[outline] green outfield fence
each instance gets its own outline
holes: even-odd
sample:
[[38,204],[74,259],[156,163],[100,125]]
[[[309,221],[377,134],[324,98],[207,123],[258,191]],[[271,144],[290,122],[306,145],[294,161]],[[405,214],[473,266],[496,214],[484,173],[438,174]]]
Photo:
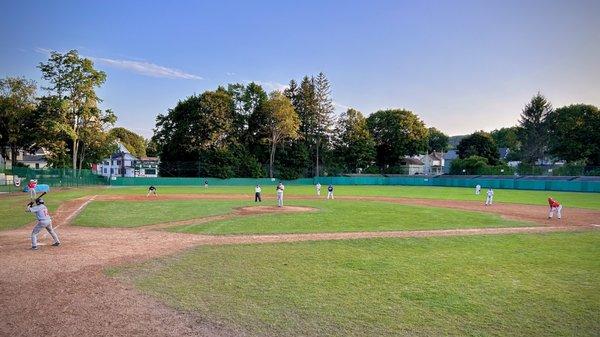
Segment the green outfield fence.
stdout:
[[[368,176],[362,175],[360,176],[350,176],[307,178],[292,180],[281,180],[287,185],[312,185],[319,182],[323,185],[331,184],[338,185],[394,185],[417,186],[473,187],[478,184],[485,188],[490,187],[500,189],[543,190],[585,192],[600,192],[600,177],[586,177],[582,176],[570,177],[559,177],[523,176],[517,177],[495,176],[406,176],[382,176],[378,175]],[[276,183],[280,180],[273,181],[267,178],[254,179],[250,178],[234,178],[228,179],[206,178],[180,178],[170,177],[148,178],[137,177],[133,178],[123,178],[119,177],[109,181],[112,186],[202,186],[206,180],[210,186],[246,186],[258,184],[263,185],[271,185]]]
[[[79,170],[75,173],[73,169],[32,169],[24,167],[14,167],[11,169],[6,169],[1,172],[3,179],[0,179],[0,192],[11,192],[22,191],[30,179],[37,179],[39,184],[45,184],[51,187],[76,187],[94,185],[108,185],[108,180],[94,173],[90,170]],[[15,176],[21,179],[21,184],[18,188],[14,184]]]

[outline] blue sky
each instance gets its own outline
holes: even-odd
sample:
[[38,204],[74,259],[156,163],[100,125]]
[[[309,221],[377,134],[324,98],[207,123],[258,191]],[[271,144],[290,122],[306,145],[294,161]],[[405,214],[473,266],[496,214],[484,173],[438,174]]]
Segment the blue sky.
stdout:
[[107,82],[99,91],[104,107],[113,109],[119,117],[118,125],[127,127],[147,137],[151,136],[156,116],[191,94],[213,89],[220,84],[255,81],[263,84],[267,90],[279,89],[293,79],[323,71],[332,83],[333,98],[340,112],[349,106],[368,114],[383,108],[405,108],[417,113],[426,123],[453,135],[514,125],[524,104],[539,90],[557,107],[573,103],[600,104],[600,1],[246,1],[21,1],[4,1],[0,15],[0,76],[24,76],[42,82],[36,65],[47,58],[47,50],[67,51],[72,48],[95,60],[97,67],[108,74]]

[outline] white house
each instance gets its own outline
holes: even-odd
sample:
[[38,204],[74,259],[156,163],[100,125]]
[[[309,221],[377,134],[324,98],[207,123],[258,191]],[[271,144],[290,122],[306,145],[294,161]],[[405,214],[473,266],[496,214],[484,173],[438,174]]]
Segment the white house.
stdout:
[[18,150],[16,158],[11,158],[11,153],[10,149],[7,149],[7,158],[0,158],[0,163],[2,167],[11,168],[14,162],[17,162],[26,166],[32,169],[39,169],[47,167],[48,163],[46,157],[49,154],[47,150],[43,148],[41,148],[32,153],[22,149]]
[[445,161],[443,157],[442,153],[436,152],[435,151],[429,154],[422,155],[417,157],[423,164],[423,174],[428,175],[439,175],[444,173],[444,167]]
[[158,177],[158,169],[159,159],[156,157],[150,157],[138,158],[130,153],[122,143],[118,142],[117,143],[119,149],[108,158],[103,159],[101,163],[95,165],[95,169],[96,173],[105,177]]
[[405,170],[405,174],[412,175],[420,175],[424,174],[424,166],[423,162],[419,159],[418,158],[414,158],[406,157],[401,160],[401,165],[404,169]]

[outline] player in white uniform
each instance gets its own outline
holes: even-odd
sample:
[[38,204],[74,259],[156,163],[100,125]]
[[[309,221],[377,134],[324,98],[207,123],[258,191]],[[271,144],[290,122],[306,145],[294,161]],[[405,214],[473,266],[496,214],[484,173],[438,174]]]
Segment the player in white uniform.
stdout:
[[334,189],[332,185],[331,184],[328,186],[328,190],[327,199],[334,199]]
[[315,187],[316,187],[316,190],[317,196],[320,196],[321,191],[321,187],[322,187],[320,183],[317,183]]
[[480,195],[481,191],[481,185],[479,184],[478,183],[475,187],[475,193],[476,195]]
[[33,202],[28,204],[27,209],[28,213],[29,212],[35,213],[37,220],[36,224],[32,231],[31,237],[32,245],[32,250],[37,250],[37,237],[40,231],[45,228],[53,238],[54,242],[51,246],[59,246],[60,242],[58,236],[54,230],[52,226],[52,222],[47,208],[44,204],[43,199],[38,199],[35,206],[33,206]]
[[285,186],[281,183],[283,182],[279,182],[276,188],[277,199],[278,207],[283,207],[283,197]]
[[262,190],[260,186],[261,185],[256,185],[255,190],[255,202],[262,202],[261,198],[261,194]]
[[492,205],[493,201],[494,192],[490,186],[486,194],[486,198],[485,205]]

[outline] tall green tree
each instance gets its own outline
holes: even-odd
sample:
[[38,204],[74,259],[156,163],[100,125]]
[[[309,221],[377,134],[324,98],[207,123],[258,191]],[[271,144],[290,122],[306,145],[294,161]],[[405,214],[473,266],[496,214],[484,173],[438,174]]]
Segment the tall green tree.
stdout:
[[365,169],[372,165],[375,160],[376,153],[375,146],[375,142],[368,128],[367,121],[360,111],[353,109],[349,109],[340,116],[335,132],[335,154],[339,161],[342,161],[344,168],[347,172],[357,172],[358,168]]
[[333,120],[332,116],[335,110],[331,96],[331,91],[330,84],[324,73],[320,72],[314,80],[315,96],[316,101],[315,126],[315,176],[320,176],[320,154],[323,144],[328,142],[332,135],[333,127]]
[[137,157],[146,157],[146,140],[141,136],[125,128],[121,127],[117,127],[110,130],[109,133],[110,137],[119,141],[124,145],[131,154]]
[[[95,119],[102,119],[106,117],[98,107],[101,100],[97,95],[95,90],[101,86],[106,80],[106,74],[94,68],[93,62],[89,59],[80,57],[76,50],[72,50],[64,54],[52,52],[48,61],[39,64],[39,68],[42,72],[42,76],[50,85],[44,88],[52,93],[57,99],[61,101],[60,108],[65,109],[68,125],[72,129],[68,133],[70,137],[72,167],[76,169],[79,156],[79,151],[82,141],[81,133],[83,126]],[[111,114],[106,111],[106,115]]]
[[392,110],[380,110],[370,115],[367,119],[367,124],[376,144],[377,162],[382,169],[388,166],[398,165],[405,156],[412,156],[418,154],[427,150],[428,143],[427,140],[428,130],[422,120],[411,111],[400,109]]
[[499,148],[508,148],[509,152],[507,160],[521,160],[522,156],[522,142],[521,144],[522,134],[523,130],[517,126],[511,127],[506,127],[494,130],[490,133]]
[[275,154],[277,146],[285,139],[294,139],[298,138],[298,133],[300,122],[299,118],[290,100],[282,93],[276,91],[271,93],[269,99],[266,103],[265,108],[269,116],[267,125],[271,133],[269,137],[270,148],[271,146],[269,165],[269,175],[272,179],[274,175],[274,170]]
[[[223,148],[229,146],[230,142],[229,136],[234,128],[234,103],[232,97],[224,90],[217,89],[216,91],[207,91],[199,95],[193,95],[180,102],[165,115],[159,113],[152,140],[157,143],[161,159],[161,170],[177,175],[190,176],[199,176],[197,162],[210,156],[201,156],[206,151],[218,152]],[[179,162],[187,162],[190,164],[179,164]]]
[[538,92],[525,107],[521,113],[520,126],[523,130],[522,135],[522,139],[523,161],[528,164],[535,164],[537,160],[542,159],[546,151],[548,142],[546,118],[548,114],[553,110],[551,103],[543,95]]
[[486,158],[488,163],[491,165],[497,165],[499,162],[499,157],[498,148],[495,142],[489,133],[483,131],[479,131],[463,138],[457,146],[457,152],[460,159],[466,159],[470,157],[475,156]]
[[552,155],[570,162],[584,161],[587,165],[594,166],[600,166],[600,109],[592,105],[580,104],[576,104],[559,108],[548,114],[547,118],[549,134],[549,150]]
[[158,157],[159,155],[159,153],[158,146],[154,140],[150,139],[145,139],[146,155],[149,157]]
[[117,148],[108,130],[116,121],[116,117],[110,109],[106,111],[96,113],[100,118],[83,119],[79,130],[80,147],[78,153],[78,166],[80,170],[85,167],[89,168],[93,164],[98,163],[103,159],[111,155]]
[[428,152],[430,153],[435,151],[442,152],[446,151],[449,147],[449,136],[434,127],[430,127],[428,130]]
[[7,156],[6,148],[10,149],[13,164],[16,159],[19,149],[27,149],[33,146],[36,141],[36,133],[34,130],[37,122],[35,117],[36,101],[35,95],[37,88],[35,82],[24,78],[16,77],[8,77],[0,80],[0,153],[5,159]]

